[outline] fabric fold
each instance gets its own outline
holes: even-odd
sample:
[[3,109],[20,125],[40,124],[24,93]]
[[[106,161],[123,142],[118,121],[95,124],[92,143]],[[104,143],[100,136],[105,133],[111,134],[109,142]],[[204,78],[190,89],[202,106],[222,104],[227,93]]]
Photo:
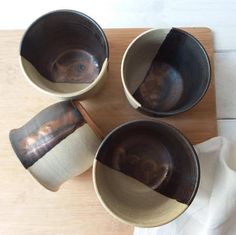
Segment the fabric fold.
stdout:
[[194,200],[184,214],[183,214],[175,220],[165,225],[154,228],[134,228],[134,235],[204,235],[236,235],[236,224],[235,222],[236,214],[236,149],[235,144],[223,137],[216,137],[194,146],[199,156],[201,171],[201,177],[199,189]]

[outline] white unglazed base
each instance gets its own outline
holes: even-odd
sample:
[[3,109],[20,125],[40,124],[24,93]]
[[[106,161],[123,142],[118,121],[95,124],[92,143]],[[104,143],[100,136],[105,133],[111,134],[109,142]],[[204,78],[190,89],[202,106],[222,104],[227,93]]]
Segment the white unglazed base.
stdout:
[[88,124],[84,124],[84,125],[76,130],[59,143],[36,162],[30,167],[28,169],[30,172],[43,186],[52,191],[57,191],[62,183],[75,176],[79,175],[85,171],[91,166],[95,156],[97,150],[101,141],[94,133]]
[[94,161],[93,176],[95,190],[100,201],[107,211],[116,218],[123,222],[140,227],[153,227],[165,224],[171,221],[180,215],[187,209],[188,205],[179,202],[173,199],[167,197],[153,190],[149,187],[133,178],[126,175],[103,164],[96,160]]
[[101,70],[97,78],[93,82],[88,84],[74,83],[60,83],[52,82],[47,79],[40,74],[37,70],[28,60],[21,56],[20,61],[21,68],[24,74],[26,79],[30,82],[30,84],[40,91],[52,96],[66,100],[74,98],[81,99],[79,100],[85,99],[94,95],[99,91],[104,84],[107,78],[108,62],[108,57],[104,61]]
[[142,105],[133,97],[134,93],[143,81],[150,67],[151,63],[155,57],[162,43],[171,29],[151,29],[146,31],[139,35],[130,43],[123,56],[121,64],[121,75],[122,81],[126,96],[130,104],[136,109]]

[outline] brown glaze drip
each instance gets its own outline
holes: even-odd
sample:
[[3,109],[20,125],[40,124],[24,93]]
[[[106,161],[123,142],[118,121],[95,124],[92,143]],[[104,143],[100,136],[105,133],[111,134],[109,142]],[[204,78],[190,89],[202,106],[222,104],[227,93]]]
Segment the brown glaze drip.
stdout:
[[17,155],[21,161],[23,165],[27,168],[31,166],[38,160],[42,157],[56,145],[74,131],[85,123],[85,122],[82,116],[74,106],[72,102],[65,101],[55,104],[42,111],[22,127],[18,129],[10,131],[10,139],[13,147]]
[[62,82],[71,83],[91,83],[95,80],[99,73],[99,66],[98,62],[93,55],[83,50],[75,49],[71,50],[69,50],[65,51],[57,57],[53,63],[52,62],[50,73],[47,77],[53,82],[64,83]]
[[143,123],[135,122],[127,125],[114,132],[105,140],[96,157],[98,161],[113,169],[121,172],[128,176],[134,178],[157,192],[161,193],[161,194],[185,204],[190,204],[198,186],[199,178],[199,173],[198,162],[195,155],[194,150],[183,141],[177,132],[169,127],[164,127],[160,124],[158,125],[143,121]]

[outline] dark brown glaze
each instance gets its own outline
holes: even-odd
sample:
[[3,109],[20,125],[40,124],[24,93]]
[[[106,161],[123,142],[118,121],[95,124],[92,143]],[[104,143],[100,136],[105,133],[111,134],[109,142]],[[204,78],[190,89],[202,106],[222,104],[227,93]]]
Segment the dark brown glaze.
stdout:
[[148,186],[154,190],[168,197],[189,205],[196,194],[199,182],[199,165],[197,156],[191,145],[176,129],[166,124],[147,121],[136,121],[124,125],[116,129],[107,136],[97,153],[96,159],[107,166],[113,169],[121,172],[128,176],[132,177]]
[[136,179],[150,187],[155,190],[162,184],[166,184],[169,180],[172,174],[173,168],[172,162],[168,152],[164,145],[160,142],[155,140],[154,136],[150,135],[144,132],[142,133],[132,134],[132,137],[127,135],[127,138],[118,145],[115,148],[111,155],[112,156],[111,161],[109,165],[122,172]]
[[99,73],[99,68],[98,63],[94,56],[83,50],[73,49],[75,50],[69,50],[64,52],[60,55],[58,57],[52,65],[51,70],[51,80],[54,82],[81,83],[90,83],[94,81],[98,75]]
[[137,91],[135,92],[134,97],[145,107],[154,110],[168,111],[178,103],[182,96],[183,90],[183,81],[180,75],[174,68],[167,64],[160,61],[156,62],[153,61],[152,65],[143,83],[139,87]]
[[35,162],[41,158],[56,145],[65,138],[85,123],[83,116],[79,112],[71,101],[65,101],[50,106],[42,111],[33,118],[22,127],[18,129],[10,130],[10,139],[13,149],[25,168],[32,166]]
[[199,101],[204,95],[209,85],[210,79],[210,67],[208,57],[204,49],[198,41],[192,36],[181,30],[173,28],[168,34],[160,47],[157,54],[151,63],[151,65],[144,79],[142,84],[138,87],[133,96],[140,103],[144,109],[142,111],[147,111],[147,114],[154,114],[154,116],[166,116],[180,113],[189,109],[199,102]]
[[28,60],[38,71],[45,78],[53,82],[82,83],[91,83],[98,75],[105,60],[109,55],[107,39],[103,31],[97,23],[89,17],[80,12],[65,10],[61,10],[48,13],[37,20],[32,24],[26,32],[22,40],[20,52],[21,56]]

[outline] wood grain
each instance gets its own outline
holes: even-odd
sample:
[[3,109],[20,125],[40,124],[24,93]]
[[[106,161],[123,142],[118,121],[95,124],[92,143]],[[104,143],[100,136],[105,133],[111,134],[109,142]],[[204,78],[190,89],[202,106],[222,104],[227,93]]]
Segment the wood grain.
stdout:
[[218,1],[210,0],[198,0],[200,1],[192,0],[166,0],[163,1],[162,20],[165,25],[178,27],[179,26],[195,26],[204,25],[209,27],[213,30],[215,38],[215,44],[214,46],[216,51],[229,50],[236,50],[235,38],[236,40],[236,27],[235,23],[236,17],[235,13],[236,7],[236,2],[233,0],[216,0]]
[[[219,136],[223,136],[227,138],[230,142],[231,140],[233,144],[235,149],[235,154],[236,152],[236,134],[235,136],[236,130],[236,120],[234,119],[230,119],[232,120],[218,120],[218,124]],[[235,159],[234,161],[234,167],[236,166]]]
[[215,56],[215,82],[216,88],[217,118],[222,119],[236,118],[236,95],[235,91],[236,85],[236,75],[235,71],[236,65],[236,52],[231,51],[233,52],[221,53],[216,53]]
[[102,132],[106,134],[114,128],[123,123],[129,121],[139,119],[161,120],[170,123],[182,131],[189,139],[194,144],[199,143],[217,135],[216,112],[215,96],[214,77],[213,45],[213,39],[211,31],[207,28],[187,28],[186,30],[191,33],[203,44],[207,51],[211,61],[212,71],[212,80],[210,86],[206,95],[200,103],[191,110],[182,114],[166,118],[151,118],[138,112],[131,107],[126,98],[123,89],[120,76],[120,63],[125,50],[133,38],[145,30],[146,29],[138,29],[106,30],[110,46],[110,53],[109,76],[108,81],[103,89],[99,94],[92,98],[82,102],[82,103],[92,118],[101,130]]
[[[91,179],[91,169],[81,176],[76,177],[64,184],[57,193],[50,192],[45,189],[32,178],[21,165],[10,146],[8,138],[9,130],[21,126],[41,110],[49,105],[58,101],[37,91],[25,80],[18,63],[18,50],[23,31],[0,31],[0,73],[1,77],[0,88],[1,99],[0,104],[0,124],[1,128],[0,137],[0,182],[1,186],[0,197],[0,234],[9,235],[50,235],[54,234],[61,235],[93,235],[97,234],[108,235],[132,235],[133,227],[122,224],[111,217],[102,207],[96,198]],[[144,29],[105,30],[110,41],[110,75],[105,88],[98,96],[83,103],[88,109],[90,115],[95,121],[106,133],[114,127],[121,123],[131,119],[146,118],[132,109],[126,100],[120,81],[120,59],[128,43]],[[216,129],[214,83],[214,79],[209,90],[203,101],[192,111],[182,115],[164,120],[177,126],[195,143],[200,142],[217,134]],[[205,45],[213,63],[212,33],[207,29],[200,28],[187,30],[192,33]],[[105,103],[99,105],[100,101],[105,99]],[[113,86],[117,89],[108,89]],[[120,100],[115,99],[120,96]]]
[[[83,4],[78,4],[78,2],[73,0],[68,0],[65,2],[58,3],[57,8],[64,8],[64,7],[81,11],[86,13],[94,19],[104,28],[120,28],[127,27],[131,28],[138,27],[153,27],[157,28],[186,26],[197,27],[204,25],[209,27],[214,31],[215,39],[215,48],[217,51],[222,50],[236,50],[236,13],[236,0],[190,0],[151,0],[147,2],[146,0],[131,0],[127,1],[123,0],[109,1],[106,0],[96,1],[91,0],[83,1]],[[25,28],[32,22],[43,14],[56,8],[54,1],[47,1],[45,5],[38,2],[36,6],[34,2],[27,2],[27,7],[28,11],[25,11],[25,5],[21,2],[15,2],[13,9],[11,1],[5,1],[0,17],[0,28],[8,29]],[[17,20],[13,17],[9,17],[9,12],[13,15],[17,15]]]
[[91,170],[65,183],[57,193],[48,191],[35,181],[31,175],[24,169],[11,148],[8,137],[9,130],[15,128],[19,127],[28,121],[41,110],[53,103],[58,102],[58,100],[51,98],[36,90],[25,80],[18,63],[18,50],[20,41],[23,31],[0,31],[0,74],[1,76],[0,89],[1,98],[0,103],[0,147],[1,151],[0,160],[0,183],[2,188],[0,192],[0,234],[9,235],[63,235],[67,234],[74,235],[96,235],[100,234],[105,235],[132,235],[133,228],[123,224],[112,218],[104,209],[100,204],[96,197],[91,179]]

